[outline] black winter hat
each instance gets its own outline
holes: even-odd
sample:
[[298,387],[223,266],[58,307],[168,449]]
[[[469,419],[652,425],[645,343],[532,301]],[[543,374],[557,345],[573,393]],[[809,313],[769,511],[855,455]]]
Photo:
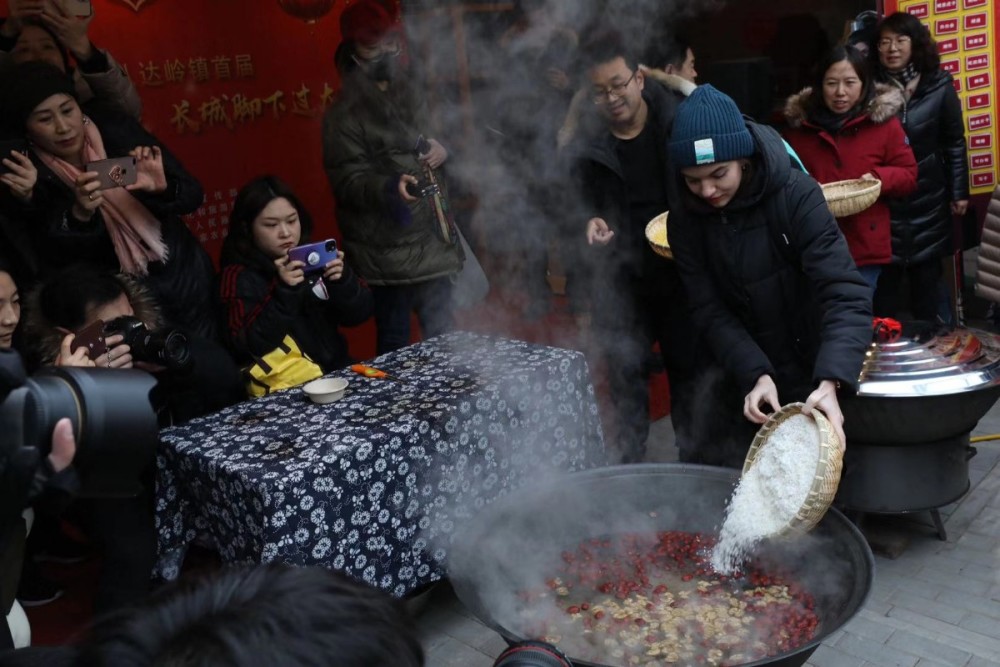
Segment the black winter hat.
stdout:
[[56,94],[66,94],[76,99],[77,95],[73,80],[51,64],[40,62],[26,62],[11,69],[4,77],[3,94],[3,112],[5,125],[19,132],[23,132],[28,118],[35,108],[43,101]]

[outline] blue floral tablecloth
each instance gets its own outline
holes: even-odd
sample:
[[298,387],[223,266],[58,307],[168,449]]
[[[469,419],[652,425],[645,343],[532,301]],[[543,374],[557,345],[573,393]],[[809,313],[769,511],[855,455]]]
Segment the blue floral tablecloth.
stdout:
[[343,399],[328,405],[314,405],[297,389],[279,392],[161,432],[157,464],[158,575],[175,579],[188,545],[200,537],[215,545],[225,562],[280,562],[331,567],[402,597],[442,577],[448,539],[456,524],[489,502],[532,479],[605,465],[604,444],[592,385],[584,356],[578,352],[465,333],[450,333],[384,356],[371,363],[398,379],[370,379],[344,371],[333,374],[351,382]]

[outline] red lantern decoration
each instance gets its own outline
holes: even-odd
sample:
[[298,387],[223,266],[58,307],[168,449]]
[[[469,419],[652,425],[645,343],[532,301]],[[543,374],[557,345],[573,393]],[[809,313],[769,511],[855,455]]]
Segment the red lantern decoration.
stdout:
[[292,16],[311,24],[329,13],[335,3],[335,0],[278,0],[279,5],[283,11]]

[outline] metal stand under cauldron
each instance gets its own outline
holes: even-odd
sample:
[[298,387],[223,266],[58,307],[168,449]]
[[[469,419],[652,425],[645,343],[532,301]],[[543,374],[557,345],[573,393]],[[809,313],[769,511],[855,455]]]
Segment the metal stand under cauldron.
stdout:
[[970,432],[1000,397],[1000,338],[987,332],[968,329],[941,330],[916,322],[873,343],[862,370],[857,395],[842,399],[847,444],[843,473],[835,504],[860,517],[867,513],[892,514],[929,511],[940,540],[948,539],[938,509],[958,500],[969,490],[969,461],[977,452],[970,444]]

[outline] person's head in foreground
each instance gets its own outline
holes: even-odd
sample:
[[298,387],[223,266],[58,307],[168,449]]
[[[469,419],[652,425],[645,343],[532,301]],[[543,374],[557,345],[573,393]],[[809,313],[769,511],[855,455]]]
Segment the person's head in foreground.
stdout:
[[165,587],[134,608],[111,615],[98,622],[80,650],[78,665],[89,667],[248,667],[252,666],[299,667],[421,667],[425,659],[412,622],[398,602],[382,592],[325,569],[272,564],[252,568],[233,567]]

